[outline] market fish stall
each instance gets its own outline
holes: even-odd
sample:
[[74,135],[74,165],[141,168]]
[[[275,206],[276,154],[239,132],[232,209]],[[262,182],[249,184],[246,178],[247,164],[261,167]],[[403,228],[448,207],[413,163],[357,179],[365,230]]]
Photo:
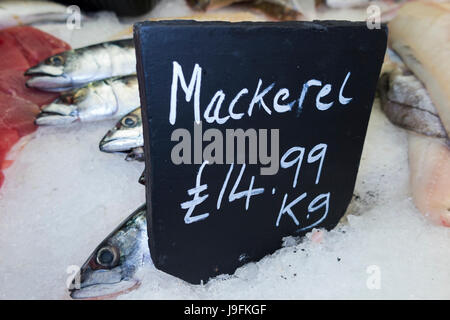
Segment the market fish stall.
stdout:
[[[149,259],[139,263],[128,280],[112,272],[100,280],[100,286],[84,292],[79,297],[133,299],[276,299],[327,298],[389,299],[446,298],[450,297],[449,252],[450,229],[432,222],[421,214],[412,199],[408,150],[408,140],[421,139],[391,123],[384,113],[385,108],[381,100],[376,98],[372,111],[353,198],[346,215],[335,230],[313,230],[301,239],[291,237],[285,239],[283,248],[257,262],[248,263],[231,275],[221,275],[202,285],[191,285],[156,269]],[[68,289],[73,278],[91,253],[98,254],[97,246],[131,214],[145,202],[145,188],[137,182],[145,166],[141,161],[124,161],[123,155],[104,153],[99,150],[99,142],[128,110],[121,113],[109,113],[109,119],[94,122],[78,121],[69,125],[40,127],[14,154],[14,162],[4,172],[6,179],[0,190],[0,250],[2,258],[0,264],[0,297],[4,299],[17,298],[43,298],[62,299],[70,297]],[[83,24],[80,30],[69,30],[63,25],[50,23],[36,27],[65,41],[74,49],[102,42],[110,41],[130,26],[110,14],[101,14]],[[146,18],[170,16],[187,16],[195,14],[183,1],[172,1],[158,4]],[[409,152],[416,147],[423,154],[424,145],[410,140]],[[370,281],[375,269],[380,276],[379,285]],[[322,13],[318,10],[317,15],[329,19],[333,13],[329,11]],[[234,9],[222,8],[221,14],[234,15]],[[99,257],[109,254],[109,250],[101,250]],[[444,192],[440,199],[447,200],[444,187],[439,187]],[[341,17],[346,15],[340,10],[334,13]],[[121,122],[131,125],[125,116]],[[358,14],[364,17],[365,8]],[[424,191],[413,189],[421,195]],[[355,15],[355,8],[348,14]],[[415,161],[412,167],[421,164]],[[259,20],[266,16],[257,15]],[[131,151],[125,146],[124,152]]]

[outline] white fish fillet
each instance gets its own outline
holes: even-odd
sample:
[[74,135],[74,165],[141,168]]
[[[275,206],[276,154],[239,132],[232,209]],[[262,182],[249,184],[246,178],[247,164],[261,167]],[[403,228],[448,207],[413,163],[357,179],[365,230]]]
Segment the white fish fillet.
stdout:
[[420,212],[438,224],[450,227],[450,143],[448,138],[450,131],[450,3],[424,2],[415,1],[403,5],[398,14],[389,24],[389,46],[398,53],[405,64],[425,86],[447,135],[444,139],[433,137],[428,137],[414,133],[409,134],[409,149],[410,181],[413,200]]
[[450,135],[450,2],[445,3],[425,2],[416,1],[404,4],[398,14],[389,24],[389,45],[393,49],[400,55],[404,62],[425,85],[437,110],[439,115],[448,135]]
[[417,208],[426,216],[436,223],[450,228],[450,149],[444,140],[411,133],[409,136],[409,151],[410,181],[413,200]]

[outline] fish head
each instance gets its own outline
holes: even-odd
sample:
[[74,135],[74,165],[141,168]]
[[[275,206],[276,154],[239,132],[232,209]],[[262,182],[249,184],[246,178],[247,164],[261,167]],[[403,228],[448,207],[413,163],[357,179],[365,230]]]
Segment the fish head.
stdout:
[[89,257],[74,278],[69,288],[70,296],[75,299],[92,299],[111,298],[130,291],[138,287],[140,283],[139,279],[135,275],[138,270],[145,262],[150,261],[147,233],[145,211],[145,207],[142,207],[135,212],[100,244]]
[[142,147],[143,145],[143,134],[141,113],[141,109],[137,108],[125,116],[117,123],[115,127],[108,131],[101,141],[99,145],[100,150],[104,152],[126,152],[135,148]]
[[79,118],[82,105],[83,107],[83,102],[87,100],[88,92],[88,88],[82,88],[78,89],[72,90],[62,94],[52,102],[42,107],[40,112],[37,116],[35,121],[36,125],[42,126],[51,125],[65,125],[77,121]]
[[26,86],[46,91],[57,92],[66,91],[83,85],[92,81],[108,77],[108,72],[105,73],[105,68],[99,69],[98,62],[90,51],[89,47],[79,49],[69,50],[49,57],[42,62],[26,70],[24,75],[32,77],[26,81]]
[[42,62],[32,67],[25,71],[24,75],[32,77],[26,82],[26,86],[47,91],[62,91],[72,87],[72,80],[67,71],[67,67],[68,63],[71,59],[71,51],[67,51],[51,56]]

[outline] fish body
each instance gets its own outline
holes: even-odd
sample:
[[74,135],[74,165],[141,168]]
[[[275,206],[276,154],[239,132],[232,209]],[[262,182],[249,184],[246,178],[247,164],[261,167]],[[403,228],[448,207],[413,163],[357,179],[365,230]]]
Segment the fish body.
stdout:
[[136,210],[126,219],[96,248],[83,265],[71,284],[69,289],[71,297],[75,299],[87,299],[112,298],[124,293],[128,292],[138,287],[140,283],[136,273],[143,265],[152,265],[148,243],[146,212],[146,204]]
[[135,151],[143,156],[143,151],[142,148],[144,144],[141,108],[139,107],[127,114],[117,123],[115,127],[108,131],[101,141],[99,145],[100,150],[104,152],[128,152],[140,148],[142,152]]
[[[448,40],[450,36],[450,3],[442,3],[415,1],[402,6],[397,15],[389,24],[389,46],[398,54],[400,67],[385,67],[386,73],[380,78],[381,100],[385,112],[393,123],[413,131],[409,135],[408,153],[410,174],[410,183],[413,202],[419,211],[433,222],[450,228],[450,142],[449,138],[450,120],[450,44]],[[401,68],[407,68],[407,72],[397,71]]]
[[67,11],[66,6],[48,1],[2,1],[0,4],[0,29],[14,26],[46,22],[65,22],[71,13]]
[[380,78],[378,86],[378,91],[380,95],[382,109],[391,122],[399,126],[417,133],[438,138],[446,138],[446,132],[441,122],[437,111],[423,84],[412,74],[404,67],[393,64],[393,69],[383,74]]
[[450,227],[450,148],[448,142],[444,139],[432,138],[412,133],[409,136],[409,153],[410,177],[411,189],[414,203],[422,214],[435,223],[446,227]]
[[379,81],[378,91],[380,95],[382,108],[390,121],[399,126],[412,131],[409,135],[408,154],[410,173],[410,183],[413,202],[421,213],[435,223],[445,226],[450,228],[450,143],[437,111],[427,91],[419,80],[403,67],[394,66],[382,75]]
[[440,3],[429,1],[412,1],[404,4],[399,10],[397,15],[389,24],[389,45],[402,59],[406,65],[425,86],[435,106],[444,127],[448,136],[450,132],[450,20],[450,2],[444,2]]
[[27,86],[46,91],[52,91],[57,92],[70,90],[84,85],[90,82],[118,76],[130,75],[136,73],[136,60],[133,39],[126,39],[114,41],[106,42],[63,52],[59,54],[51,56],[44,61],[29,69],[24,74],[31,77],[27,82]]
[[64,93],[58,98],[49,104],[44,106],[41,112],[36,119],[36,124],[41,126],[50,125],[65,125],[77,121],[86,122],[107,119],[122,116],[139,106],[140,102],[139,97],[138,81],[136,75],[116,77],[95,81],[80,88],[74,89]]

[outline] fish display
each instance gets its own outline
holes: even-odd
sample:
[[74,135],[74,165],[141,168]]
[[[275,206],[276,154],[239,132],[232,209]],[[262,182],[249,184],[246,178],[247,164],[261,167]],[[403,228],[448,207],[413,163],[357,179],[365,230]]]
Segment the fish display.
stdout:
[[446,138],[446,132],[440,120],[438,113],[425,88],[421,82],[408,70],[403,66],[392,63],[391,70],[385,73],[380,77],[378,87],[383,111],[392,123],[409,130],[425,135],[440,138]]
[[37,117],[35,123],[40,126],[53,125],[65,125],[77,121],[86,122],[112,118],[122,116],[126,114],[140,105],[138,82],[136,75],[131,75],[127,76],[115,77],[92,82],[82,87],[65,92],[55,100],[48,104],[42,107],[42,111]]
[[93,252],[89,257],[73,280],[69,289],[71,297],[75,299],[87,299],[112,298],[124,293],[128,292],[138,287],[140,283],[139,279],[135,276],[137,271],[143,266],[152,264],[148,244],[146,213],[146,204],[136,210],[117,227]]
[[127,114],[117,123],[115,127],[108,131],[107,133],[100,142],[99,147],[101,151],[113,153],[116,152],[130,152],[128,159],[131,160],[143,160],[143,148],[144,143],[143,138],[143,133],[141,109],[140,107]]
[[382,109],[392,123],[411,131],[408,137],[408,154],[410,169],[410,178],[411,190],[416,207],[427,217],[437,224],[450,227],[450,142],[435,107],[422,83],[410,72],[404,66],[393,64],[380,78],[378,88]]
[[2,1],[0,4],[0,29],[20,25],[24,25],[45,22],[65,22],[71,13],[67,11],[67,7],[58,3],[47,1]]
[[379,90],[383,110],[389,119],[395,124],[412,131],[409,135],[408,149],[411,191],[414,204],[421,213],[432,221],[450,228],[450,143],[448,134],[450,126],[449,84],[450,80],[450,73],[448,41],[450,26],[450,4],[421,2],[413,2],[404,5],[389,25],[390,33],[389,42],[391,47],[399,56],[399,61],[385,63],[384,70],[379,82]]
[[406,3],[402,6],[397,15],[389,24],[389,32],[388,45],[400,56],[407,67],[416,75],[419,80],[423,82],[434,104],[448,135],[450,134],[450,66],[448,62],[450,59],[450,44],[449,40],[450,34],[450,2],[445,2],[441,3],[433,2],[414,1]]
[[24,85],[27,79],[23,74],[26,69],[45,58],[71,48],[68,44],[46,33],[32,27],[26,26],[19,26],[0,30],[0,150],[0,187],[5,177],[1,171],[11,164],[12,160],[7,158],[7,154],[20,138],[37,130],[34,121],[36,116],[40,111],[39,107],[43,104],[47,103],[55,99],[56,94],[41,92],[37,90],[28,88]]
[[136,62],[134,46],[132,39],[119,40],[101,43],[81,48],[66,51],[49,57],[42,62],[26,70],[25,75],[32,77],[26,83],[28,87],[36,88],[45,91],[58,92],[70,90],[85,85],[90,82],[118,76],[130,75],[136,73]]
[[408,145],[409,154],[410,176],[411,189],[415,205],[426,217],[435,223],[446,227],[450,227],[450,150],[448,140],[432,138],[426,136],[415,134],[410,134]]

